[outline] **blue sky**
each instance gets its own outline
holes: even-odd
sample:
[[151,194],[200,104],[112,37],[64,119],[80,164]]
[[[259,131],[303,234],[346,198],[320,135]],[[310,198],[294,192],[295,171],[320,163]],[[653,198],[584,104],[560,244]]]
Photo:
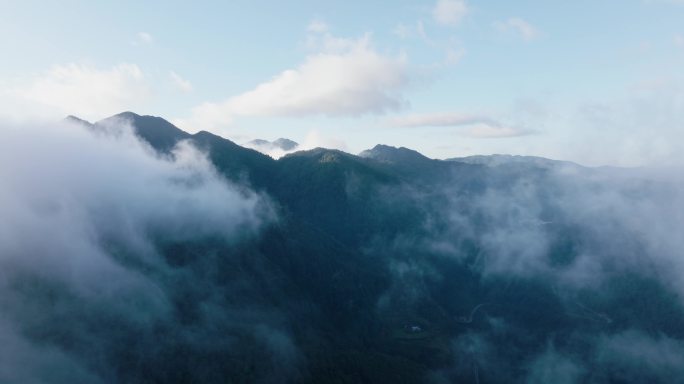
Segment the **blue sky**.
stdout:
[[70,113],[93,121],[124,110],[162,116],[190,131],[209,130],[242,144],[250,139],[288,137],[309,146],[336,147],[355,153],[379,143],[414,148],[434,158],[496,153],[538,155],[589,164],[632,165],[680,162],[684,139],[684,0],[505,1],[449,0],[413,1],[255,1],[201,2],[5,1],[0,1],[0,118],[9,120],[54,119]]

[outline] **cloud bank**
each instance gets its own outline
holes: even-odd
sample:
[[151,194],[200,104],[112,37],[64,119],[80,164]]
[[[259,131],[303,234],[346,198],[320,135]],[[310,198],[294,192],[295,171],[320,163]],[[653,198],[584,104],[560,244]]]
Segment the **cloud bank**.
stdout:
[[517,17],[513,17],[503,21],[501,21],[494,23],[494,27],[503,32],[515,34],[521,38],[526,41],[531,41],[539,37],[540,33],[538,29],[528,22],[521,18]]
[[[203,154],[186,142],[178,145],[168,157],[156,153],[132,134],[130,128],[117,123],[93,133],[84,127],[64,123],[38,126],[3,126],[0,147],[0,177],[4,182],[0,194],[0,341],[0,382],[90,383],[137,382],[144,380],[177,381],[181,376],[196,381],[215,380],[206,375],[232,370],[229,354],[255,359],[264,376],[253,378],[262,382],[296,371],[298,352],[286,329],[281,327],[275,310],[259,309],[253,296],[251,304],[233,306],[238,296],[248,296],[249,286],[239,275],[218,277],[210,271],[233,271],[237,246],[255,237],[274,217],[269,203],[261,196],[221,178]],[[201,354],[207,358],[199,361],[191,360]],[[223,361],[221,368],[212,365],[214,361]],[[247,344],[251,351],[240,351]]]
[[145,45],[150,45],[154,43],[154,37],[150,34],[146,32],[140,32],[136,35],[136,39],[135,39],[132,44],[136,46]]
[[469,8],[465,0],[438,0],[433,9],[432,14],[435,21],[440,24],[448,26],[455,26],[459,25],[468,12]]
[[413,227],[386,238],[376,238],[366,250],[370,257],[385,257],[387,270],[393,282],[378,299],[378,311],[386,315],[400,313],[417,322],[425,318],[431,305],[450,312],[445,318],[420,323],[427,337],[445,327],[453,330],[451,364],[434,371],[433,382],[594,383],[625,382],[668,382],[668,377],[679,377],[684,319],[684,287],[680,278],[684,268],[681,255],[684,245],[678,230],[684,225],[684,183],[680,169],[588,169],[569,163],[529,158],[498,160],[473,167],[460,165],[426,187],[420,185],[392,187],[378,193],[389,207],[416,208],[409,217],[422,222],[422,231]]
[[391,126],[408,128],[427,127],[451,127],[464,128],[457,133],[466,136],[476,138],[498,138],[522,136],[535,133],[528,129],[506,125],[491,117],[480,115],[475,115],[455,113],[438,113],[436,114],[421,114],[407,115],[387,120]]
[[193,89],[192,83],[179,75],[175,72],[170,70],[169,75],[173,85],[179,90],[185,93],[191,92]]
[[[136,64],[123,63],[110,68],[103,69],[86,64],[71,63],[63,65],[56,65],[49,70],[34,77],[29,83],[10,89],[10,105],[22,102],[20,111],[5,110],[6,117],[13,117],[17,118],[34,117],[38,114],[46,116],[62,116],[78,112],[83,118],[94,119],[103,116],[112,115],[133,106],[140,105],[147,101],[151,92],[141,69]],[[31,111],[31,115],[26,114],[27,109]]]
[[356,39],[344,39],[318,33],[310,37],[309,45],[315,50],[297,68],[285,70],[271,79],[258,85],[254,89],[220,102],[205,103],[194,108],[190,118],[179,121],[179,124],[193,129],[218,127],[228,124],[237,116],[279,116],[296,117],[322,115],[327,116],[359,116],[369,114],[380,114],[402,108],[406,104],[400,92],[410,83],[405,56],[392,56],[381,53],[374,48],[369,35]]

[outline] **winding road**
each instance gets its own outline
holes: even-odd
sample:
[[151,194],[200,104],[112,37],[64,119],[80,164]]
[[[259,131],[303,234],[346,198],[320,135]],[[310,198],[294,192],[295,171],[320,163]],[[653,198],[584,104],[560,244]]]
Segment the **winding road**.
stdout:
[[473,319],[474,316],[479,309],[484,306],[488,304],[486,303],[481,303],[474,307],[470,313],[468,317],[462,316],[456,318],[456,321],[463,324],[467,324],[472,323]]

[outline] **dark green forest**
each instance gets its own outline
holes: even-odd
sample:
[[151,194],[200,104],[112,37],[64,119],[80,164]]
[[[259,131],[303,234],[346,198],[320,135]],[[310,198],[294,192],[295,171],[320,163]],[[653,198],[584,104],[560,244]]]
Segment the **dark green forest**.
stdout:
[[[88,282],[87,287],[111,287],[103,290],[78,288],[78,270],[65,279],[53,279],[49,268],[30,268],[19,262],[3,262],[1,303],[4,323],[12,324],[23,340],[15,362],[32,368],[14,379],[50,383],[670,383],[684,382],[684,311],[681,282],[681,194],[676,183],[638,169],[590,168],[571,163],[531,157],[491,156],[434,160],[409,149],[380,145],[356,155],[321,148],[291,153],[277,160],[207,132],[187,134],[161,118],[127,112],[94,124],[70,118],[71,124],[102,140],[120,120],[127,121],[148,150],[158,161],[174,163],[179,144],[190,145],[206,156],[216,177],[230,185],[236,196],[251,202],[252,221],[244,220],[226,232],[202,229],[202,214],[183,224],[183,215],[160,215],[138,226],[126,227],[125,212],[146,208],[112,198],[119,208],[102,206],[86,211],[95,248],[136,282],[120,285],[115,274],[97,275],[94,280],[112,281],[111,285]],[[46,251],[1,248],[2,253],[30,254]],[[189,189],[202,178],[172,181]],[[50,232],[31,233],[35,243],[51,237]],[[162,205],[161,210],[184,209],[182,198],[177,206]],[[223,200],[218,188],[212,199]],[[66,263],[72,254],[57,256]],[[0,378],[14,376],[0,371]]]

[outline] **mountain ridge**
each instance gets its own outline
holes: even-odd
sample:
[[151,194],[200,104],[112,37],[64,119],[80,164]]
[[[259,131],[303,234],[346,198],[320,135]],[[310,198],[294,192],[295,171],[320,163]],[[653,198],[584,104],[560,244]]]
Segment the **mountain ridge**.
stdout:
[[[102,126],[120,120],[130,122],[137,134],[148,142],[154,142],[157,146],[165,151],[170,150],[178,141],[192,137],[202,132],[232,143],[246,149],[257,150],[249,145],[259,146],[270,145],[287,152],[291,151],[299,147],[299,143],[286,138],[279,138],[273,141],[261,139],[255,139],[241,145],[223,137],[206,131],[200,131],[194,134],[184,131],[162,117],[150,115],[142,115],[129,111],[125,111],[92,123],[73,115],[66,116],[64,120],[89,126]],[[416,150],[404,147],[396,147],[384,144],[377,144],[372,148],[364,150],[356,155],[345,152],[350,155],[392,164],[405,164],[413,162],[439,161],[464,163],[476,165],[498,166],[513,163],[524,163],[529,165],[546,166],[553,164],[559,165],[563,164],[584,167],[572,161],[558,160],[536,156],[503,154],[481,155],[476,155],[461,157],[452,157],[442,160],[428,157]]]
[[[128,120],[140,138],[162,154],[183,139],[202,150],[222,180],[246,196],[258,196],[264,210],[274,217],[256,237],[228,241],[222,236],[189,237],[140,228],[140,236],[149,238],[155,258],[161,259],[161,270],[151,272],[144,262],[128,267],[149,279],[164,298],[165,317],[145,328],[119,323],[106,304],[98,317],[87,304],[82,312],[59,310],[30,330],[50,343],[70,351],[74,343],[88,365],[106,367],[97,373],[108,376],[113,370],[119,382],[208,382],[375,383],[491,382],[496,383],[528,383],[539,364],[567,372],[566,356],[582,368],[582,382],[666,382],[679,360],[662,369],[644,363],[653,360],[628,350],[626,360],[600,358],[610,343],[620,347],[610,349],[615,357],[626,347],[668,343],[674,352],[684,351],[684,307],[672,287],[679,286],[676,272],[669,281],[656,265],[671,266],[681,252],[677,222],[670,214],[673,190],[669,185],[633,180],[622,183],[586,167],[567,173],[554,160],[508,156],[477,157],[453,160],[431,159],[412,149],[378,145],[357,155],[334,149],[316,148],[273,158],[204,130],[191,135],[159,119],[130,113],[119,114],[112,122]],[[39,287],[37,296],[53,302],[70,297],[36,278],[21,286]],[[132,256],[113,239],[105,238],[106,252],[125,266]],[[96,333],[96,338],[63,338],[66,322]],[[208,203],[228,195],[201,196]],[[109,216],[96,220],[109,230]],[[156,160],[173,161],[173,152]],[[176,229],[184,221],[165,223]]]

